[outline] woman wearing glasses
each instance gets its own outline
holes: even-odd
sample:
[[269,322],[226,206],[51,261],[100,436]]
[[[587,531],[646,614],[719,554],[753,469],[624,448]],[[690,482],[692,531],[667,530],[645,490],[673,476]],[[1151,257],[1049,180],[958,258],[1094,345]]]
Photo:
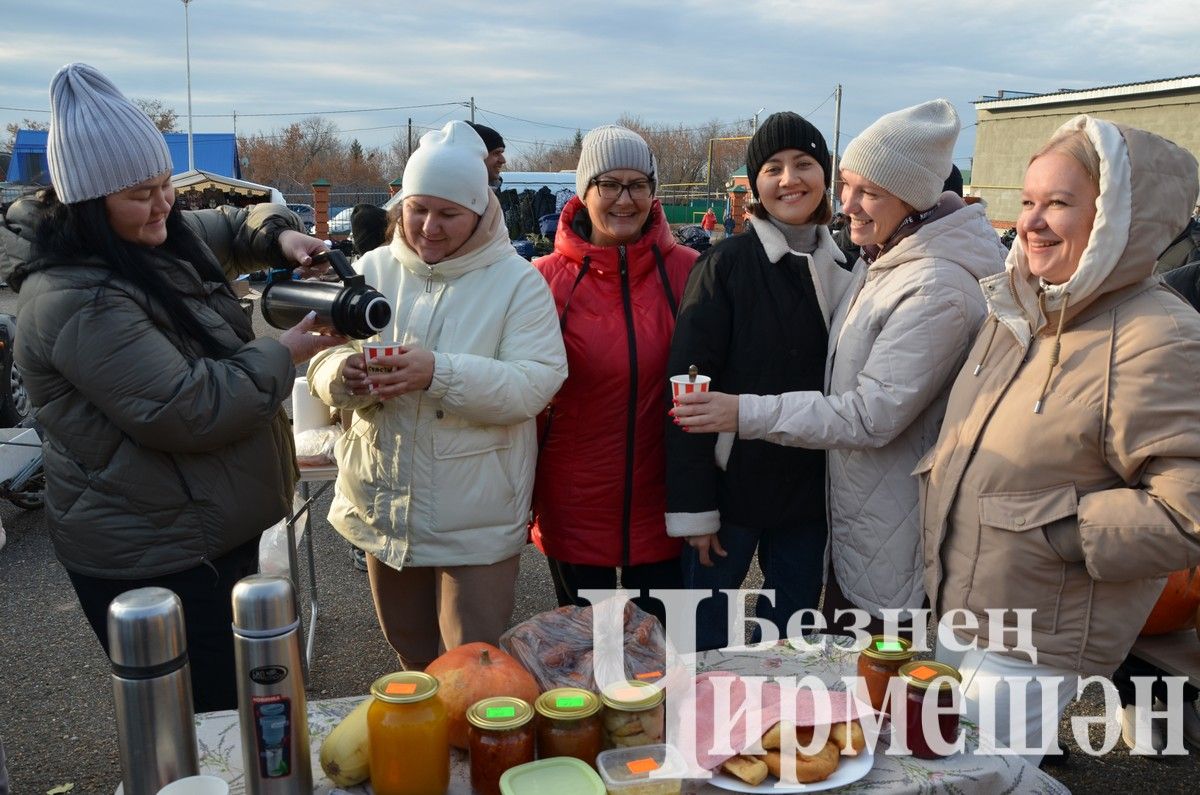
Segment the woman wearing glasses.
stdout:
[[577,171],[577,194],[562,210],[553,253],[535,262],[554,294],[567,353],[569,376],[539,424],[540,452],[535,486],[533,540],[548,558],[560,605],[587,604],[577,595],[581,588],[616,588],[618,568],[623,587],[644,593],[634,602],[662,618],[660,603],[646,600],[646,588],[680,588],[679,542],[665,533],[664,441],[666,412],[667,357],[679,299],[697,253],[675,242],[659,202],[655,199],[656,163],[647,143],[632,130],[604,125],[585,135]]

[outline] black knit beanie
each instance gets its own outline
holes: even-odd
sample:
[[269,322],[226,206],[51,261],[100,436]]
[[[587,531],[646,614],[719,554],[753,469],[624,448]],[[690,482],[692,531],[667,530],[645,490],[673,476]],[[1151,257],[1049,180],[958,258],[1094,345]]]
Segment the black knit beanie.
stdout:
[[492,152],[495,148],[505,148],[505,143],[501,135],[494,129],[485,125],[471,122],[467,122],[477,133],[483,141],[488,152]]
[[758,200],[757,176],[763,165],[772,155],[784,149],[798,149],[812,156],[822,166],[826,186],[830,185],[831,169],[831,156],[824,138],[817,128],[796,113],[786,111],[772,114],[755,132],[748,145],[746,158],[747,174],[754,198]]

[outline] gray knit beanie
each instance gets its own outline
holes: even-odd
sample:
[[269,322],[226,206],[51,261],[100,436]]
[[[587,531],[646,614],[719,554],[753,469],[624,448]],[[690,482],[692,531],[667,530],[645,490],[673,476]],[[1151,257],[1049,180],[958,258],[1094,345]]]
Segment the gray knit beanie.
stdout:
[[606,125],[592,129],[583,139],[580,157],[576,171],[576,192],[582,198],[593,179],[601,174],[618,169],[632,169],[646,174],[652,182],[656,182],[656,165],[654,157],[644,139],[634,131],[615,125]]
[[877,184],[920,212],[936,205],[952,166],[953,150],[960,128],[959,118],[952,104],[944,99],[937,99],[884,115],[865,130],[849,144],[838,168],[856,173]]
[[50,84],[51,116],[47,155],[52,184],[60,201],[70,204],[108,195],[173,169],[171,156],[163,135],[140,109],[126,98],[104,75],[90,65],[75,63],[60,68]]

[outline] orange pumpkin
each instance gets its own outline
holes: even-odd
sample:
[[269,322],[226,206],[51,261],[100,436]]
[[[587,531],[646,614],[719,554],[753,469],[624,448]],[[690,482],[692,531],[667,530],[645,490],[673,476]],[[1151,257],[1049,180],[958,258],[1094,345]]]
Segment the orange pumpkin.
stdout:
[[1160,635],[1188,628],[1197,621],[1197,612],[1200,607],[1200,567],[1174,572],[1169,575],[1167,583],[1141,631],[1140,635]]
[[468,748],[468,725],[465,715],[469,707],[481,699],[500,696],[518,697],[532,704],[540,694],[540,690],[532,675],[514,658],[495,646],[475,641],[450,650],[429,664],[425,671],[439,680],[438,695],[447,709],[451,744],[461,749]]

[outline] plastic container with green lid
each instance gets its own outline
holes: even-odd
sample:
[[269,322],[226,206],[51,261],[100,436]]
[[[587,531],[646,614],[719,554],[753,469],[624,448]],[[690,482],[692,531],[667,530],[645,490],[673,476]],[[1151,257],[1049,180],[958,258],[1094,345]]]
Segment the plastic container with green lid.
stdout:
[[505,772],[500,779],[501,795],[605,795],[605,785],[599,775],[586,763],[572,757],[556,757],[543,759],[515,767]]
[[688,768],[681,754],[672,746],[664,744],[653,744],[640,747],[610,749],[601,753],[597,759],[597,767],[604,782],[608,795],[679,795]]

